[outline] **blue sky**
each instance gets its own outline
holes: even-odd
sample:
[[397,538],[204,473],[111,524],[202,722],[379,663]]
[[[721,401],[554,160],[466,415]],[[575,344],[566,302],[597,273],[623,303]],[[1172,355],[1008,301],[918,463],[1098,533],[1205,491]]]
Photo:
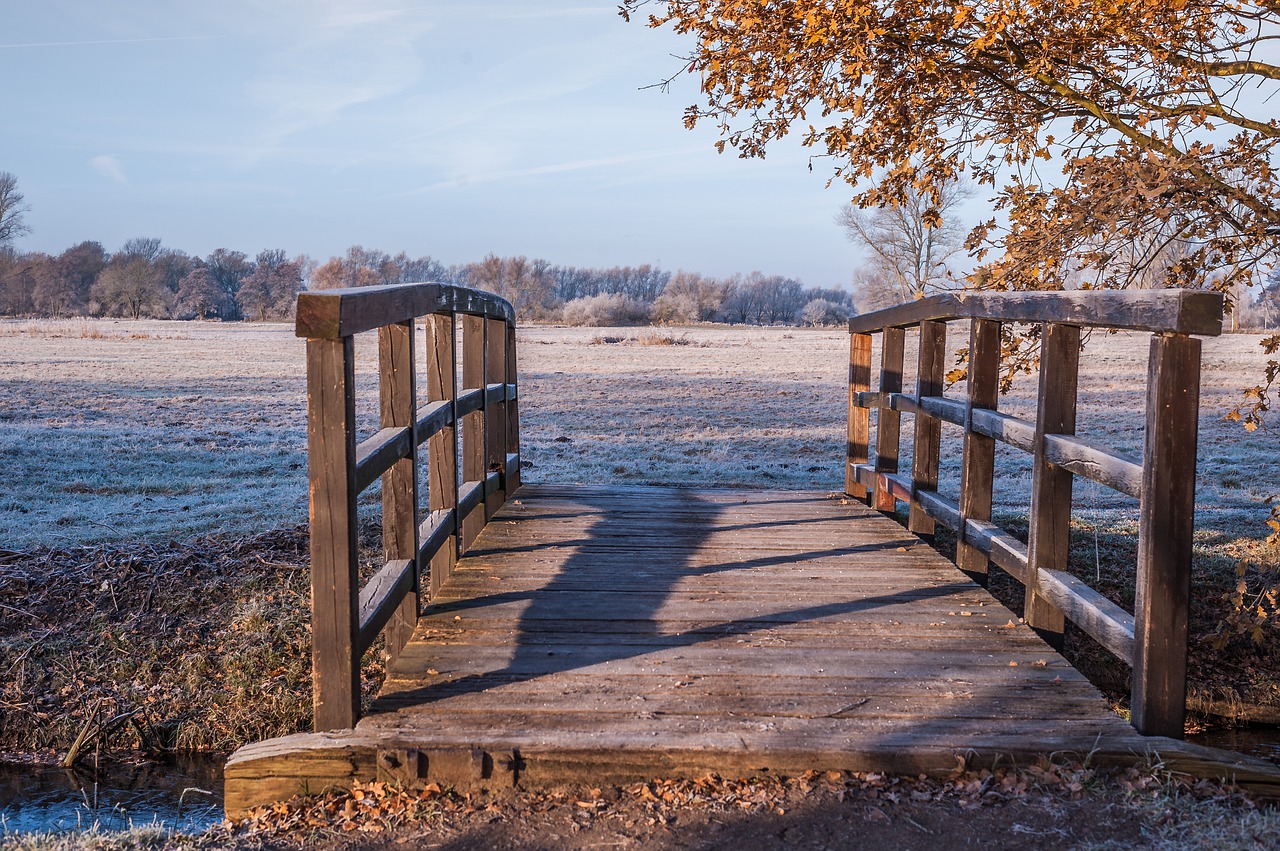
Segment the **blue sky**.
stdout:
[[846,285],[860,255],[832,220],[849,193],[843,185],[824,186],[831,169],[795,144],[780,147],[762,162],[715,154],[711,129],[684,130],[680,114],[698,99],[695,79],[683,75],[669,93],[640,89],[676,71],[681,44],[671,33],[620,20],[614,0],[523,3],[299,0],[123,0],[119,2],[0,0],[0,75],[6,82],[0,170],[14,173],[32,208],[21,249],[56,252],[87,238],[113,250],[135,235],[160,237],[166,245],[203,255],[221,246],[249,252],[275,247],[324,259],[355,243],[457,263],[497,254],[523,254],[567,265],[653,264],[720,275],[753,270],[795,276],[812,285]]

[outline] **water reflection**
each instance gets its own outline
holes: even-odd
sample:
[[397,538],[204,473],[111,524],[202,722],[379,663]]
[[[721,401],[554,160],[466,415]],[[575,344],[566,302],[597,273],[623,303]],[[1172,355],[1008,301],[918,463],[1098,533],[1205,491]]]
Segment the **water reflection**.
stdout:
[[150,762],[105,766],[99,769],[0,764],[0,835],[14,833],[87,830],[96,826],[103,830],[121,830],[155,824],[182,833],[199,832],[223,820],[222,758],[199,755],[161,763]]

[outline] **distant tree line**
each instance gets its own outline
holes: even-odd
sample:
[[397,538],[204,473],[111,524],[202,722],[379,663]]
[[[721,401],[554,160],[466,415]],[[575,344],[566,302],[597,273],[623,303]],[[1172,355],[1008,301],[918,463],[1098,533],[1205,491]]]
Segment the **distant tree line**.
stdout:
[[512,301],[521,319],[587,325],[712,322],[821,325],[841,322],[854,312],[853,294],[843,289],[807,287],[796,279],[759,273],[718,278],[685,271],[669,272],[650,265],[591,268],[557,266],[539,258],[487,256],[478,262],[447,266],[429,256],[416,257],[353,246],[343,255],[320,263],[304,255],[290,257],[282,250],[266,250],[251,258],[243,252],[220,248],[203,258],[164,246],[158,238],[134,238],[110,253],[99,242],[85,241],[57,255],[22,251],[0,244],[0,315],[41,317],[94,316],[235,320],[285,320],[291,318],[296,296],[301,291],[429,281],[452,283],[492,291]]

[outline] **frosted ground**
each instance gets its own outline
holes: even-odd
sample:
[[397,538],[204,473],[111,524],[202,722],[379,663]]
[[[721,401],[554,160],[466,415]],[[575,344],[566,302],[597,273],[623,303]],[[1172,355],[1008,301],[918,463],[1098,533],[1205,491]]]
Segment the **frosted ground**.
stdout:
[[[161,541],[214,532],[238,535],[301,523],[306,517],[305,392],[303,344],[287,325],[72,320],[0,323],[0,548],[15,550],[134,539]],[[652,483],[836,490],[841,487],[848,338],[843,331],[785,328],[592,329],[530,326],[518,332],[525,481]],[[1199,525],[1207,530],[1261,537],[1266,495],[1280,491],[1279,447],[1274,431],[1250,433],[1221,419],[1245,386],[1257,382],[1264,360],[1254,335],[1206,340],[1198,479]],[[1080,432],[1117,449],[1140,453],[1147,337],[1125,334],[1095,337],[1082,357]],[[1000,447],[997,501],[1007,514],[1026,510],[1029,467],[1019,452]],[[1134,502],[1091,483],[1079,482],[1075,506],[1082,519],[1110,517],[1108,525],[1133,514]],[[372,337],[358,346],[359,417],[366,432],[374,428],[376,394]],[[1030,413],[1034,376],[1022,378],[1001,408]],[[948,442],[959,447],[953,428],[945,428]],[[957,474],[942,489],[955,493]]]

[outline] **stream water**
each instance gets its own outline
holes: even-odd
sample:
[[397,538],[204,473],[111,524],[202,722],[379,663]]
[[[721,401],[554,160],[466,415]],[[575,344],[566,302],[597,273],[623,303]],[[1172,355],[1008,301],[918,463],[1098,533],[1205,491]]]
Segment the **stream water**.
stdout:
[[95,826],[103,830],[121,830],[155,824],[183,833],[198,832],[223,820],[222,757],[198,755],[160,763],[147,762],[134,765],[110,765],[100,769],[0,764],[0,837],[7,833],[89,830]]

